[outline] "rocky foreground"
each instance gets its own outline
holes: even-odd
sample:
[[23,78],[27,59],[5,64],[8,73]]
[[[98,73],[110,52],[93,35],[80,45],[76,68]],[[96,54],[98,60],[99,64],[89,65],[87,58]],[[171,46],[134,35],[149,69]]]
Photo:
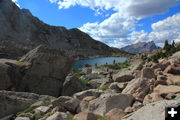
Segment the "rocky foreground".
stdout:
[[165,114],[165,107],[173,105],[173,106],[180,105],[180,52],[177,52],[172,56],[167,59],[161,59],[158,63],[144,62],[140,59],[132,60],[132,62],[128,64],[119,66],[116,64],[97,67],[86,66],[80,70],[73,71],[70,73],[73,62],[71,58],[64,57],[63,53],[57,52],[44,46],[39,46],[18,60],[0,59],[0,111],[0,117],[4,120],[61,120],[141,120],[164,120]]

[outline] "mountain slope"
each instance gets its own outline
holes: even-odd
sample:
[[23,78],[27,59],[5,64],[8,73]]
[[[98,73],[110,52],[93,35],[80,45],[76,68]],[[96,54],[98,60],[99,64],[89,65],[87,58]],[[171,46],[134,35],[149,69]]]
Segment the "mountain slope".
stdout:
[[115,52],[113,49],[106,45],[102,43],[91,38],[88,34],[84,33],[78,29],[71,29],[69,30],[64,27],[57,27],[48,25],[44,23],[30,13],[29,10],[24,9],[20,9],[11,0],[0,0],[0,53],[0,57],[12,58],[16,58],[23,55],[30,50],[37,46],[41,44],[46,45],[51,48],[63,51],[68,56],[78,58],[83,58],[95,56],[105,56],[110,55]]
[[129,45],[125,47],[121,48],[121,50],[127,51],[127,52],[135,54],[140,53],[150,52],[154,50],[159,49],[159,47],[157,47],[153,41],[149,42],[145,43],[147,42],[140,42],[135,44]]

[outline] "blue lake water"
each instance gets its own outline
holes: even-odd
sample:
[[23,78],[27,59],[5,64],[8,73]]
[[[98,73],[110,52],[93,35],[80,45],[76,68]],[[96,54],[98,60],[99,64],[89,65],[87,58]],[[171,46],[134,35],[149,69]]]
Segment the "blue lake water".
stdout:
[[82,68],[85,64],[88,64],[92,66],[96,66],[97,63],[97,67],[98,66],[106,64],[113,64],[115,60],[116,64],[118,62],[123,62],[127,60],[126,58],[120,57],[104,57],[102,58],[98,58],[88,59],[76,61],[73,66],[73,69],[78,69]]

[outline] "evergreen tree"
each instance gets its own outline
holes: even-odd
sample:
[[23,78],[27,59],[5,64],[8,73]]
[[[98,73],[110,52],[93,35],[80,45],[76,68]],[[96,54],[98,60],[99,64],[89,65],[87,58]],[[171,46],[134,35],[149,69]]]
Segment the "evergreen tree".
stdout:
[[171,47],[168,42],[168,40],[165,40],[164,47],[163,49],[167,51],[168,51],[172,48]]
[[174,49],[175,47],[175,41],[173,39],[172,46]]

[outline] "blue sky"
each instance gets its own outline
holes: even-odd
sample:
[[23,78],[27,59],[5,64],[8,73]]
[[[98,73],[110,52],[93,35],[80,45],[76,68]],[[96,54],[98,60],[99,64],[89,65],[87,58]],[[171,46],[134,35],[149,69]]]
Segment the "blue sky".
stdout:
[[[173,39],[174,40],[180,43],[180,25],[178,26],[180,19],[180,5],[178,1],[174,0],[136,0],[136,2],[131,2],[134,0],[13,0],[22,8],[29,9],[33,15],[37,17],[44,22],[51,25],[60,26],[64,26],[68,28],[78,28],[92,36],[95,39],[104,42],[111,46],[117,47],[121,47],[138,42],[150,41],[153,40],[157,45],[162,46],[163,42],[166,37],[171,43]],[[168,31],[175,31],[171,35],[167,35]],[[168,29],[171,25],[173,29]]]

